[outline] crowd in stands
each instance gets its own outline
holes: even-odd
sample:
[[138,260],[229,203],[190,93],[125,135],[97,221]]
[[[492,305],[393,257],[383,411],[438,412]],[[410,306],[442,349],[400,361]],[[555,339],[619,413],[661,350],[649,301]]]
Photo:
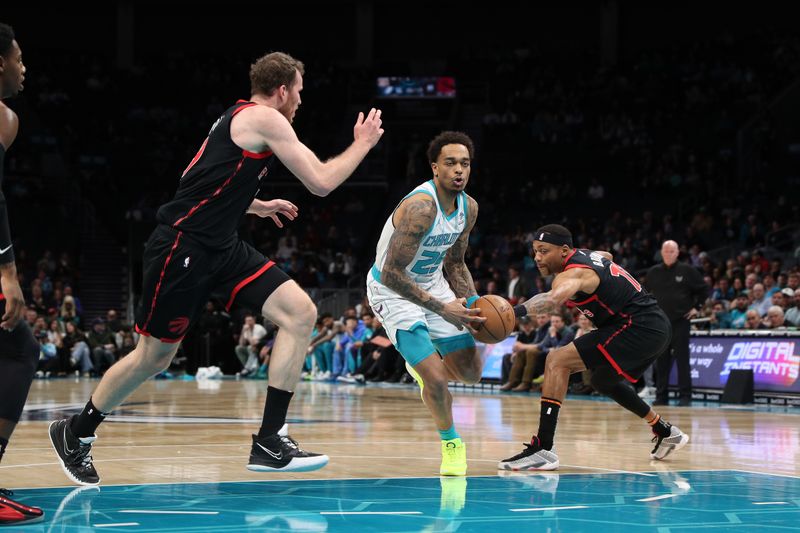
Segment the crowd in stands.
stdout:
[[[709,293],[702,315],[711,329],[771,329],[800,326],[800,272],[795,248],[800,240],[800,207],[783,184],[785,169],[773,164],[775,129],[767,105],[800,74],[800,39],[795,35],[756,33],[747,38],[725,38],[647,50],[602,68],[596,61],[561,61],[533,47],[470,47],[447,59],[444,69],[466,83],[485,83],[489,94],[476,125],[458,114],[442,128],[463,129],[475,138],[478,151],[468,192],[480,202],[480,214],[466,258],[479,294],[500,294],[515,302],[547,289],[547,281],[538,275],[530,254],[534,228],[549,222],[567,225],[579,247],[611,251],[617,263],[640,278],[658,260],[661,243],[669,238],[680,243],[683,258],[704,275]],[[83,195],[95,204],[98,217],[124,237],[127,223],[152,223],[156,208],[171,195],[180,174],[212,122],[230,103],[247,94],[247,59],[186,54],[141,58],[135,69],[118,69],[104,53],[80,52],[66,58],[41,56],[25,91],[46,132],[59,143]],[[318,202],[299,187],[271,188],[265,193],[283,196],[301,206],[299,219],[278,232],[270,222],[248,217],[240,231],[313,295],[320,289],[360,287],[372,261],[377,233],[398,196],[429,176],[427,162],[419,160],[426,142],[417,133],[392,134],[385,158],[391,162],[386,177],[390,194],[371,195],[347,187]],[[17,258],[29,308],[25,318],[35,329],[49,360],[42,372],[100,373],[128,350],[137,336],[110,314],[103,323],[85,323],[80,300],[74,292],[79,280],[70,255],[47,252],[35,262],[21,250]],[[314,379],[407,381],[403,364],[368,308],[348,309],[341,317],[321,316],[314,333],[306,370]],[[211,301],[183,342],[188,371],[217,361],[227,373],[247,377],[266,377],[276,329],[257,316],[231,315]],[[302,139],[323,157],[341,150],[351,118],[343,110],[352,104],[361,107],[376,74],[368,69],[307,60],[303,106],[295,125]],[[518,342],[506,363],[509,390],[534,390],[548,350],[584,330],[566,310],[557,317],[539,317],[519,326]],[[740,174],[737,135],[746,122],[751,124],[755,174]],[[10,174],[32,167],[24,150],[9,155]],[[103,109],[73,121],[75,109]],[[165,91],[149,91],[156,75]],[[120,91],[133,97],[116,106]],[[290,177],[280,168],[274,180]]]
[[45,377],[71,375],[94,376],[102,375],[112,364],[132,350],[138,337],[130,325],[121,320],[116,310],[108,310],[105,317],[95,317],[90,321],[86,320],[81,300],[75,292],[80,280],[79,273],[70,252],[55,253],[45,249],[39,259],[34,260],[24,248],[16,252],[18,276],[26,303],[23,318],[40,344],[40,357],[36,377]]

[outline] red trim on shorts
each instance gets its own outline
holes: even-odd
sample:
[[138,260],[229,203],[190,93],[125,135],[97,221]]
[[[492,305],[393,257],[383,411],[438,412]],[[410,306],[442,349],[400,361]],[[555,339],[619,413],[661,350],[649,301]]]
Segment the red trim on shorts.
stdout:
[[628,322],[625,324],[607,339],[603,345],[606,346],[613,340],[613,338],[632,325],[632,317],[629,315],[621,314],[622,317],[628,319]]
[[271,156],[274,153],[270,150],[263,152],[258,153],[256,152],[251,152],[244,149],[242,153],[245,158],[256,159],[265,159]]
[[182,235],[182,231],[179,231],[162,268],[158,282],[156,286],[153,298],[151,303],[151,307],[142,329],[145,330],[148,326],[153,315],[157,299],[160,289],[167,267],[171,260],[173,254],[178,245],[180,239]]
[[235,286],[232,292],[228,302],[226,306],[226,311],[229,311],[238,293],[242,289],[248,284],[257,278],[270,268],[276,264],[272,261],[269,261],[264,265],[257,271],[255,273],[244,279]]
[[604,347],[603,345],[597,344],[598,349],[604,356],[612,366],[616,370],[618,374],[622,376],[631,383],[635,383],[639,380],[633,378],[623,371],[621,368]]
[[4,295],[1,292],[0,294],[0,301],[4,301],[5,299]]
[[184,221],[189,218],[200,208],[211,200],[218,196],[222,191],[232,180],[238,173],[242,166],[246,158],[244,156],[237,165],[233,174],[218,188],[209,197],[202,200],[190,209],[188,213],[175,222],[172,227],[176,228]]
[[149,333],[138,327],[138,325],[134,324],[134,327],[137,333],[144,336],[154,338],[162,342],[172,344],[180,342],[183,340],[184,336],[176,339],[172,339],[160,338],[154,337]]

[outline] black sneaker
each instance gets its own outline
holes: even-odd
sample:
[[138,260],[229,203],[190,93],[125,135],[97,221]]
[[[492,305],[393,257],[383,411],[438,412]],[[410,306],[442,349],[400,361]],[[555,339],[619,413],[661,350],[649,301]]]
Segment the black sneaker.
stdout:
[[560,465],[558,456],[554,451],[543,449],[538,442],[538,438],[534,437],[531,444],[524,443],[525,449],[520,453],[507,459],[498,462],[498,470],[522,471],[529,470],[557,470]]
[[277,434],[262,438],[254,434],[247,470],[264,472],[277,471],[295,471],[299,472],[316,470],[325,466],[329,460],[329,456],[303,451],[295,440],[288,436],[288,429],[286,423]]
[[92,463],[91,450],[92,443],[96,440],[96,436],[80,438],[75,437],[70,428],[70,418],[52,422],[49,427],[49,435],[51,443],[58,457],[65,474],[74,482],[79,485],[99,485],[100,479]]
[[5,489],[0,489],[0,526],[6,526],[27,524],[39,522],[44,519],[44,512],[39,508],[26,505],[11,499],[13,492]]

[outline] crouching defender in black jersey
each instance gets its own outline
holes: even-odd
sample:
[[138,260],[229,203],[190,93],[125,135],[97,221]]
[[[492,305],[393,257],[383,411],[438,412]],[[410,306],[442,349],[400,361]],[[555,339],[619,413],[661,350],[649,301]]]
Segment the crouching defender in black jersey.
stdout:
[[301,102],[303,64],[285,53],[275,52],[263,56],[250,67],[251,99],[237,102],[218,118],[182,176],[175,197],[157,211],[158,226],[145,246],[142,300],[136,316],[136,330],[142,335],[136,349],[109,369],[79,416],[53,422],[48,433],[67,476],[78,484],[92,485],[100,483],[90,453],[97,426],[143,382],[169,365],[185,332],[211,295],[222,297],[229,308],[239,305],[261,310],[264,316],[279,327],[270,362],[270,376],[262,425],[253,439],[248,469],[259,471],[302,471],[319,469],[329,462],[327,456],[303,451],[287,433],[285,423],[288,406],[299,377],[316,318],[316,306],[299,286],[257,250],[237,237],[237,227],[245,212],[272,218],[279,225],[278,214],[294,219],[298,208],[284,200],[261,201],[255,198],[262,180],[268,179],[274,155],[313,193],[324,197],[347,179],[383,135],[380,110],[372,109],[366,117],[360,112],[354,127],[354,142],[341,154],[323,163],[297,138],[291,123]]
[[500,462],[498,468],[502,470],[556,470],[560,460],[552,448],[559,410],[566,395],[570,374],[591,369],[594,388],[646,421],[653,429],[655,446],[650,455],[652,459],[663,459],[686,444],[690,438],[660,417],[637,394],[632,385],[663,351],[671,338],[671,323],[651,295],[629,273],[612,261],[611,253],[573,248],[571,233],[561,225],[545,225],[536,231],[533,249],[537,266],[543,276],[555,274],[551,290],[535,296],[523,304],[515,306],[517,316],[553,312],[565,304],[569,307],[577,307],[597,328],[563,347],[550,352],[547,358],[542,390],[539,432],[520,454]]

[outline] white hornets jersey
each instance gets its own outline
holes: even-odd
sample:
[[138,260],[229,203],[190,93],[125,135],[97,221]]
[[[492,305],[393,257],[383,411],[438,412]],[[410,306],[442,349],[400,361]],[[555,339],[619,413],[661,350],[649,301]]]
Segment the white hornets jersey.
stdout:
[[[431,227],[420,243],[413,260],[406,268],[407,275],[424,290],[429,290],[437,285],[443,284],[447,286],[442,270],[442,263],[448,251],[461,235],[465,229],[468,217],[468,203],[466,193],[462,192],[457,195],[456,200],[457,208],[449,215],[445,214],[439,202],[433,179],[420,185],[408,194],[404,199],[416,194],[423,193],[432,196],[437,206],[437,214]],[[380,274],[385,261],[390,240],[395,230],[392,219],[394,211],[388,218],[383,228],[377,247],[376,260],[371,270],[372,277],[377,281],[381,281]]]

